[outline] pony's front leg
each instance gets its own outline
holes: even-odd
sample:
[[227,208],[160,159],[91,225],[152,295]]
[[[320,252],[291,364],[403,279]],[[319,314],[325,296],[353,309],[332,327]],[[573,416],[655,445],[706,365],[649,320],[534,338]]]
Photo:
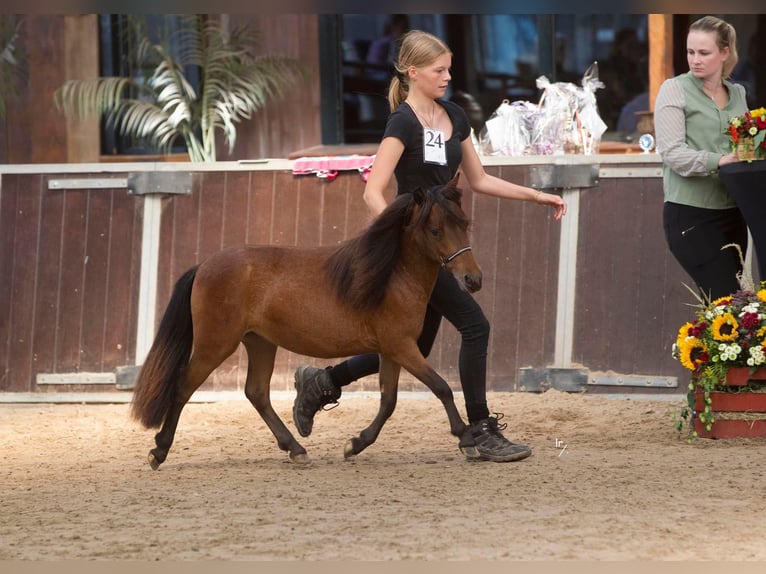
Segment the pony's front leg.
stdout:
[[399,375],[401,367],[396,363],[381,355],[379,372],[381,399],[378,412],[371,424],[360,433],[358,437],[353,438],[348,441],[344,449],[344,457],[347,459],[361,452],[376,440],[384,424],[393,413],[396,405]]
[[270,381],[273,371],[277,347],[265,339],[253,333],[249,333],[242,339],[248,355],[248,370],[245,391],[246,396],[256,409],[275,437],[279,448],[288,453],[291,461],[300,464],[310,464],[310,459],[305,449],[295,438],[274,410],[270,400]]
[[469,458],[475,458],[479,455],[475,447],[475,441],[466,424],[461,417],[454,402],[454,395],[448,384],[428,363],[424,357],[418,353],[417,357],[413,356],[404,360],[402,364],[412,375],[425,384],[442,403],[448,416],[451,434],[459,438],[459,448],[463,454]]

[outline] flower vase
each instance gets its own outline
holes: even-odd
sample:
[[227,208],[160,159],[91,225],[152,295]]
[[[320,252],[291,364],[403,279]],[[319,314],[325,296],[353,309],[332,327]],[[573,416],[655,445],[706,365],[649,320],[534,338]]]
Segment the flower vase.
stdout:
[[756,152],[753,138],[745,137],[740,139],[736,146],[736,155],[739,161],[751,161],[756,159]]
[[[766,392],[743,390],[739,392],[726,392],[714,391],[710,393],[711,405],[714,421],[709,432],[698,418],[694,418],[694,429],[701,438],[725,439],[730,438],[747,438],[766,437]],[[743,387],[754,381],[766,381],[766,368],[761,367],[752,373],[750,367],[734,367],[727,370],[726,384],[732,387]],[[704,409],[704,392],[699,388],[695,389],[695,410],[699,412]]]

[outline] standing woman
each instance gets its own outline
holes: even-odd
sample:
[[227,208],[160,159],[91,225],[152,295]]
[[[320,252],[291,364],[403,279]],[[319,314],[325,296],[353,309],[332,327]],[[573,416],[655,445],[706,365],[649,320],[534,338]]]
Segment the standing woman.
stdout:
[[[444,98],[450,79],[451,51],[440,39],[426,32],[413,30],[403,36],[396,67],[396,74],[389,86],[390,116],[364,191],[364,200],[375,217],[387,206],[384,192],[392,176],[396,177],[398,194],[449,183],[460,167],[473,191],[505,198],[525,200],[550,206],[557,220],[566,213],[566,205],[560,197],[505,181],[486,173],[472,144],[468,119],[462,108]],[[428,357],[443,316],[461,333],[459,372],[470,426],[479,454],[478,460],[504,462],[524,459],[532,453],[528,446],[509,442],[501,433],[507,424],[497,424],[502,415],[491,416],[486,402],[486,364],[489,335],[489,324],[480,307],[471,295],[461,289],[453,276],[442,268],[427,307],[423,330],[418,342],[421,352]],[[304,365],[297,369],[295,375],[296,397],[293,409],[293,419],[301,437],[311,434],[314,414],[325,405],[338,402],[342,387],[362,377],[379,372],[379,358],[376,353],[353,357],[333,367],[321,369]]]
[[730,118],[742,114],[747,110],[744,86],[731,83],[728,79],[737,62],[736,33],[731,25],[716,17],[706,16],[692,23],[689,29],[686,48],[689,72],[666,80],[661,86],[656,100],[654,117],[658,151],[663,161],[663,180],[664,198],[663,219],[666,238],[670,251],[693,280],[703,297],[712,300],[731,294],[739,289],[737,274],[742,271],[739,252],[732,248],[721,249],[725,244],[738,244],[744,253],[747,247],[747,226],[738,208],[718,177],[718,171],[721,166],[738,160],[730,150],[725,133]]

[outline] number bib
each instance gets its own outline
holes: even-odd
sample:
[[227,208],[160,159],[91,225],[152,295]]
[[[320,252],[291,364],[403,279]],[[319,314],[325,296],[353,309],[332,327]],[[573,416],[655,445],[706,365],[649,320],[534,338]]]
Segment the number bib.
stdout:
[[446,154],[446,148],[443,131],[424,127],[423,130],[423,149],[424,163],[428,163],[442,165],[447,165]]

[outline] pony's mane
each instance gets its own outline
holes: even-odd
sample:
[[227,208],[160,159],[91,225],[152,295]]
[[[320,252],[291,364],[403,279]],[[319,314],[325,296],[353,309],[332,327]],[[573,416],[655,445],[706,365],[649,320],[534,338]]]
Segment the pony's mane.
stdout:
[[[450,221],[466,229],[470,222],[460,208],[461,193],[458,188],[448,185],[434,187],[426,191],[419,190],[398,195],[364,232],[356,237],[346,241],[331,255],[326,264],[328,277],[339,299],[357,309],[366,310],[376,309],[383,301],[388,284],[400,259],[405,228],[409,225],[420,227],[425,224],[434,204],[438,204]],[[423,204],[418,217],[412,221],[412,214],[417,204]]]

